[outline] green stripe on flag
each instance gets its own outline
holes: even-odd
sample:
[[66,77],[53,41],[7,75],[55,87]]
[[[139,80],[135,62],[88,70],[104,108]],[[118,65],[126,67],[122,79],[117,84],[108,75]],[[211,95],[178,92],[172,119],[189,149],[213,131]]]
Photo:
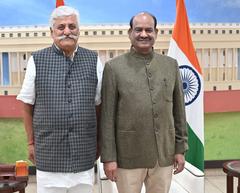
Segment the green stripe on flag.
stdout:
[[190,126],[188,124],[188,142],[189,148],[185,156],[186,160],[193,165],[199,169],[203,171],[204,171],[204,147],[200,140],[199,139],[195,134]]

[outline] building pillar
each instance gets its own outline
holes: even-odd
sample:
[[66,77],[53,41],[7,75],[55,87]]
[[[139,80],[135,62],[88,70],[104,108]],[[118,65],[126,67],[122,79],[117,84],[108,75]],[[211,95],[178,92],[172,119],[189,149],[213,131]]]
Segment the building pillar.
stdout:
[[220,77],[219,78],[220,74],[219,75],[220,68],[219,70],[220,66],[219,64],[220,62],[220,51],[218,47],[217,49],[217,69],[216,67],[217,71],[217,76],[216,80],[219,81]]
[[211,60],[212,52],[211,48],[209,48],[208,53],[208,60],[209,74],[209,80],[207,81],[212,81],[212,72],[213,68],[212,70],[212,64]]
[[236,67],[236,48],[233,48],[232,51],[232,74],[231,72],[232,76],[232,79],[230,80],[235,81],[236,79],[236,69],[235,71]]
[[224,79],[225,83],[228,79],[228,48],[226,48],[224,49],[225,53],[225,57],[224,60],[225,66],[224,66],[225,80]]
[[17,65],[17,69],[18,67],[17,71],[18,69],[17,78],[17,84],[20,85],[21,85],[21,69],[20,64],[19,60],[20,62],[19,56],[19,52],[17,52],[17,59],[16,57]]

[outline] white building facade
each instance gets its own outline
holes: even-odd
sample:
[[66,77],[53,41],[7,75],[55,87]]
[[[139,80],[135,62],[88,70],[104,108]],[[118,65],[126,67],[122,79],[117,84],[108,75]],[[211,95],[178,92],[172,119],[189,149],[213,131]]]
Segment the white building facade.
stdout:
[[[240,90],[240,23],[194,23],[190,25],[193,42],[195,47],[199,62],[203,70],[205,85],[205,91],[222,90]],[[27,61],[32,52],[52,45],[52,40],[49,27],[45,26],[5,26],[0,28],[0,95],[16,95],[21,87],[25,73]],[[104,24],[100,25],[80,25],[80,32],[79,45],[86,48],[94,50],[98,53],[103,63],[108,60],[129,50],[130,46],[130,42],[128,36],[128,32],[129,26],[125,24]],[[170,39],[172,34],[173,24],[158,24],[159,33],[154,48],[158,53],[167,54]]]

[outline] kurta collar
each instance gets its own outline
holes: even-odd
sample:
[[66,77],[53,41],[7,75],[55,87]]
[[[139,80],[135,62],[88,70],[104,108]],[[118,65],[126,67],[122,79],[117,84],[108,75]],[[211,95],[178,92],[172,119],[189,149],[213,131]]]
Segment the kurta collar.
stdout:
[[[64,52],[55,44],[53,44],[52,47],[55,52],[60,55],[64,55],[65,56]],[[72,61],[74,57],[77,52],[78,48],[78,46],[76,46],[76,48],[72,56],[72,57],[69,58],[71,59]]]

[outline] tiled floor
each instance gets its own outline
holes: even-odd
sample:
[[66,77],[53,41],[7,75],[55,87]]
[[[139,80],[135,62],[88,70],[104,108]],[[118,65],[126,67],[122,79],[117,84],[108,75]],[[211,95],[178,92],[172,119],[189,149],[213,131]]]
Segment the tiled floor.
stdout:
[[[223,169],[208,169],[206,170],[205,171],[205,193],[226,193],[226,174],[221,170]],[[238,192],[237,191],[237,182],[238,184],[237,178],[234,178],[234,193]]]
[[225,193],[226,191],[226,176],[222,169],[208,169],[206,170],[205,171],[205,193]]
[[[226,176],[222,169],[209,169],[205,170],[205,193],[226,193]],[[26,193],[36,193],[36,183],[35,176],[31,176],[29,180],[29,183],[26,190]],[[237,179],[234,179],[234,191],[236,191],[237,183]],[[98,193],[98,186],[96,183],[94,193]]]

